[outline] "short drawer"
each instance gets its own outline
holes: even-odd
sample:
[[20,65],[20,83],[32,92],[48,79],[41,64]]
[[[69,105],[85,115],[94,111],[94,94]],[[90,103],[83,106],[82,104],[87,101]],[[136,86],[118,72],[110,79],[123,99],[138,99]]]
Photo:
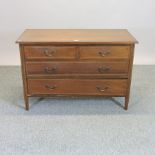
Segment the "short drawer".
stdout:
[[30,95],[41,94],[65,94],[86,95],[106,95],[112,96],[110,95],[117,96],[123,96],[126,94],[127,84],[127,80],[92,80],[74,79],[29,79],[28,82],[28,91]]
[[118,46],[110,45],[112,46],[108,45],[110,46],[106,45],[108,46],[81,46],[80,49],[80,59],[99,59],[103,60],[108,59],[129,59],[130,55],[130,46]]
[[31,59],[40,59],[44,60],[51,59],[75,59],[76,52],[76,48],[73,46],[24,46],[24,48],[25,58],[30,60]]
[[27,74],[29,75],[38,74],[50,75],[55,74],[127,74],[128,72],[128,62],[27,62],[26,65]]

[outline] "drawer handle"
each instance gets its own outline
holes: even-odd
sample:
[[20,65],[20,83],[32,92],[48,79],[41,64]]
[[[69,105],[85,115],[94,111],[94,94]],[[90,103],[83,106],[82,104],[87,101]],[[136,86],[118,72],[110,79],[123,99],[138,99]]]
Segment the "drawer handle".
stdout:
[[45,49],[44,52],[45,55],[49,57],[53,56],[56,51],[56,50],[53,49],[49,51],[48,49]]
[[99,66],[98,71],[101,73],[107,72],[111,69],[108,67],[102,67],[104,66],[100,67]]
[[98,91],[103,92],[105,92],[108,88],[109,87],[105,87],[103,88],[96,86],[98,87],[96,87]]
[[110,52],[108,51],[100,51],[99,54],[100,56],[104,57],[110,54]]
[[46,88],[50,90],[54,90],[58,87],[54,85],[54,86],[45,85],[45,89]]
[[47,74],[51,73],[55,73],[56,69],[56,67],[51,68],[47,67],[44,69],[45,73],[49,73]]

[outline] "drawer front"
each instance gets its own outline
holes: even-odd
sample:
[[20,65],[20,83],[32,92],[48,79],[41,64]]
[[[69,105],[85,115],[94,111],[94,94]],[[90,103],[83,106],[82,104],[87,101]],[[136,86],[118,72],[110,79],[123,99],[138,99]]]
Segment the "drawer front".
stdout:
[[73,46],[25,46],[24,49],[26,59],[46,59],[44,60],[51,59],[75,59],[76,52],[76,48]]
[[100,59],[102,60],[111,58],[109,59],[129,59],[130,50],[130,46],[82,46],[84,47],[80,47],[80,59]]
[[51,75],[54,74],[127,74],[128,70],[128,62],[104,62],[106,63],[98,62],[27,62],[26,65],[27,73],[28,75],[39,74]]
[[112,95],[121,96],[125,95],[127,87],[127,80],[82,80],[74,79],[76,80],[70,79],[29,79],[28,82],[28,91],[30,95],[45,94],[64,94],[90,95],[107,95],[111,96]]

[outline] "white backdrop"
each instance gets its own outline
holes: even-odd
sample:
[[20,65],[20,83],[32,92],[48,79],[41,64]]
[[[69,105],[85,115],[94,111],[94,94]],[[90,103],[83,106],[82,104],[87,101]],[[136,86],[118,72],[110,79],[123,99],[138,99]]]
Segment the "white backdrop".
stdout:
[[0,65],[19,65],[20,63],[18,45],[14,43],[21,33],[27,28],[125,28],[129,30],[136,38],[139,42],[135,49],[135,55],[134,64],[155,64],[155,0],[90,0],[0,0]]

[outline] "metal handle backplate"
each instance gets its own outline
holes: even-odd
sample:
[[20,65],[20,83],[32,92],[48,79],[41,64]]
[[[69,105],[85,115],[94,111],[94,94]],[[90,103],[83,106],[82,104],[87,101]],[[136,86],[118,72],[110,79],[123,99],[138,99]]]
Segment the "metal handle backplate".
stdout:
[[102,67],[98,67],[98,72],[103,73],[108,72],[110,69],[110,67],[100,66]]
[[107,87],[102,88],[98,86],[96,87],[98,91],[103,92],[104,92],[109,88]]
[[53,86],[45,85],[45,89],[46,88],[50,90],[54,90],[58,87],[55,85]]
[[55,49],[50,49],[52,50],[46,49],[44,51],[45,56],[50,57],[52,57],[56,51]]
[[99,54],[100,56],[104,57],[110,54],[110,51],[100,51]]
[[51,68],[47,67],[44,69],[45,73],[51,74],[49,73],[55,73],[57,68],[55,67]]

